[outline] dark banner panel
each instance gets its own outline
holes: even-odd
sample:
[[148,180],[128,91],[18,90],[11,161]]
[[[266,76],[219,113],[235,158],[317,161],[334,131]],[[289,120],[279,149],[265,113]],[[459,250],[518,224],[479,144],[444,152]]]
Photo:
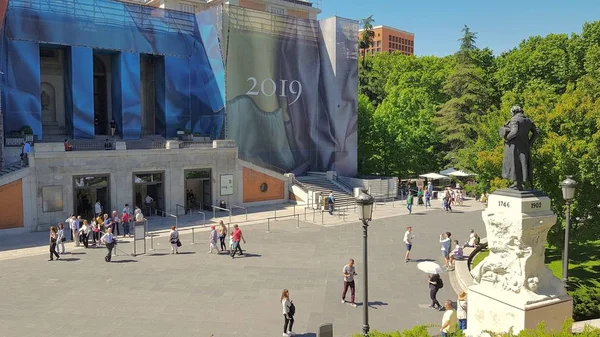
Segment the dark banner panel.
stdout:
[[318,22],[268,13],[232,6],[225,6],[223,30],[227,44],[225,51],[226,58],[227,138],[236,140],[241,156],[257,159],[288,171],[300,174],[308,170],[323,171],[334,170],[343,175],[355,176],[357,168],[357,150],[356,135],[358,74],[357,23],[349,20],[341,21],[334,17],[320,27]]
[[136,53],[122,52],[112,56],[113,77],[112,78],[112,114],[117,125],[117,133],[120,133],[124,139],[139,139],[141,134],[141,110],[140,55]]
[[3,54],[1,71],[5,74],[2,77],[2,107],[4,122],[4,132],[7,133],[21,131],[24,126],[30,126],[34,134],[40,137],[42,136],[40,89],[40,65],[39,44],[35,42],[21,41],[17,41],[3,38],[3,44],[4,50]]
[[170,137],[176,135],[177,130],[185,130],[191,128],[191,106],[190,75],[189,60],[182,58],[166,56],[165,59],[165,104],[166,134]]
[[71,47],[70,68],[71,68],[69,82],[72,89],[72,95],[73,108],[72,112],[73,130],[73,138],[94,138],[94,92],[93,69],[93,49],[85,47]]

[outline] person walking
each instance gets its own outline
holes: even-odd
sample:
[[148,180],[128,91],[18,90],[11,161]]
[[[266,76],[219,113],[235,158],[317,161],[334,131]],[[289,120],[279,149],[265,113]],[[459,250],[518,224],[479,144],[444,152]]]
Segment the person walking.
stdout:
[[226,226],[225,225],[222,220],[220,220],[219,225],[219,233],[220,247],[221,251],[225,251],[227,247],[226,248],[225,240],[228,231]]
[[407,199],[407,208],[409,212],[409,215],[412,214],[413,198],[413,196],[410,190],[409,189],[409,193]]
[[429,192],[429,188],[428,190],[426,190],[424,195],[425,197],[425,208],[431,208],[431,199],[432,195],[430,191]]
[[52,261],[54,260],[54,256],[56,256],[57,260],[61,258],[56,250],[56,248],[58,235],[55,227],[51,226],[50,228],[49,243],[50,259],[47,261]]
[[355,300],[355,285],[354,278],[357,274],[355,270],[354,261],[353,259],[350,259],[348,264],[343,267],[343,273],[344,283],[341,301],[343,303],[347,303],[345,299],[348,288],[350,288],[351,294],[351,299],[350,304],[352,307],[356,307]]
[[431,303],[430,308],[439,310],[443,310],[443,308],[437,299],[437,293],[443,286],[443,282],[439,274],[431,274],[428,279],[428,283],[429,287]]
[[332,191],[331,190],[327,198],[328,212],[329,210],[330,215],[333,215],[334,208],[335,198]]
[[218,234],[216,228],[216,226],[212,225],[211,227],[211,231],[209,237],[210,242],[209,245],[209,252],[207,253],[211,254],[213,253],[213,249],[217,254],[219,253],[219,249],[217,247]]
[[410,254],[412,247],[412,240],[415,236],[411,234],[412,228],[411,226],[408,226],[406,232],[405,232],[403,241],[404,241],[406,248],[405,259],[405,263],[406,263],[411,260],[410,259]]
[[462,330],[466,330],[467,328],[467,295],[465,292],[461,292],[458,297],[457,304],[457,313],[458,325],[458,329]]
[[88,225],[88,221],[84,219],[83,223],[82,227],[81,227],[79,232],[81,237],[81,241],[86,249],[89,247],[89,233],[91,232],[91,228]]
[[239,251],[239,256],[243,256],[243,251],[240,244],[240,241],[243,241],[246,245],[246,241],[244,237],[242,232],[237,224],[236,225],[235,223],[234,228],[232,235],[233,239],[233,248],[231,252],[231,254],[232,260],[235,256],[236,251]]
[[293,336],[296,334],[292,331],[293,329],[295,309],[292,301],[290,299],[288,290],[284,289],[281,296],[281,301],[283,309],[284,323],[283,336],[286,337]]
[[181,244],[179,238],[179,234],[175,226],[171,226],[171,229],[169,233],[169,241],[171,245],[172,254],[179,254],[178,249]]
[[101,241],[106,247],[108,252],[106,256],[105,257],[105,261],[107,262],[111,262],[112,252],[113,248],[115,244],[115,238],[112,233],[112,228],[108,227],[106,230],[106,233],[102,236]]
[[63,223],[59,223],[58,226],[57,246],[62,248],[60,253],[61,255],[66,253],[65,246],[64,241],[65,243],[66,239],[64,231],[64,227]]
[[445,311],[442,318],[442,325],[440,331],[440,337],[446,337],[450,336],[456,331],[457,323],[457,316],[456,312],[453,307],[451,300],[446,300],[444,307]]
[[448,268],[449,264],[449,254],[451,243],[451,234],[450,232],[447,232],[440,234],[439,242],[441,243],[441,250],[442,256],[445,262],[445,267]]

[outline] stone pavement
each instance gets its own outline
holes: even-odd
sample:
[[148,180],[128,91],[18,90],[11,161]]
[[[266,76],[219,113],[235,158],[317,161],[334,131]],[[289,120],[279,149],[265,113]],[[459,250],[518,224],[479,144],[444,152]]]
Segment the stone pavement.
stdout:
[[[247,256],[233,259],[225,255],[208,255],[207,232],[196,232],[196,245],[191,244],[191,234],[182,234],[181,255],[169,255],[167,237],[154,237],[155,250],[136,257],[127,256],[132,250],[131,243],[120,243],[118,254],[110,264],[103,261],[104,249],[73,249],[71,254],[65,254],[60,261],[48,262],[41,252],[0,260],[0,282],[4,290],[0,295],[0,336],[79,336],[92,334],[102,336],[280,336],[283,322],[280,300],[282,288],[288,288],[297,308],[295,330],[299,335],[315,336],[318,325],[329,322],[334,324],[335,336],[348,336],[362,329],[362,228],[359,222],[335,220],[331,216],[324,225],[301,221],[299,229],[291,218],[272,223],[270,233],[266,233],[266,223],[259,221],[254,225],[242,225],[246,240]],[[371,328],[383,331],[409,328],[418,324],[439,324],[443,313],[427,308],[429,303],[426,276],[415,267],[418,259],[440,260],[439,233],[450,230],[459,241],[466,241],[470,227],[483,233],[484,227],[481,217],[482,205],[472,202],[449,215],[437,209],[426,212],[419,208],[410,216],[403,214],[403,206],[386,211],[379,206],[369,227],[369,286]],[[342,279],[340,271],[349,258],[355,258],[357,265],[357,309],[340,303]],[[407,225],[413,225],[415,236],[413,254],[414,262],[404,263],[402,237]],[[447,277],[444,273],[445,286],[438,295],[439,300],[456,299]]]

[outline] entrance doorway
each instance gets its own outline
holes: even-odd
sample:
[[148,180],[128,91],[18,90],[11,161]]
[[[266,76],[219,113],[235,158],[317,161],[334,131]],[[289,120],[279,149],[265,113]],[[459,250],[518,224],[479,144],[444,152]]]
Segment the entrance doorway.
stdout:
[[82,216],[82,218],[90,220],[93,219],[95,203],[99,200],[102,207],[102,213],[109,213],[110,210],[109,175],[95,175],[93,176],[82,176],[73,178],[74,194],[74,210],[73,214]]
[[185,187],[186,207],[195,210],[212,210],[211,203],[211,169],[193,169],[185,171]]
[[94,84],[94,115],[95,135],[107,135],[109,126],[108,113],[108,85],[106,68],[102,60],[98,56],[93,56]]
[[163,182],[164,172],[153,172],[151,173],[133,173],[133,184],[134,205],[143,210],[146,216],[159,215],[164,215],[156,210],[164,211],[165,207]]

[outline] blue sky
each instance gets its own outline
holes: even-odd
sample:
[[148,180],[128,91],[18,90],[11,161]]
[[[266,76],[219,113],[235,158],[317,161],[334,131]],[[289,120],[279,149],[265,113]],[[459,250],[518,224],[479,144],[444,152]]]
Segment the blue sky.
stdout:
[[458,47],[457,39],[461,37],[461,30],[465,23],[474,31],[478,33],[478,48],[489,47],[497,55],[516,46],[524,39],[533,35],[546,35],[550,33],[580,33],[583,22],[600,20],[600,0],[478,0],[458,0],[454,1],[440,0],[420,0],[412,1],[390,0],[315,0],[315,3],[321,2],[322,13],[318,18],[325,18],[335,15],[358,20],[372,14],[375,20],[375,25],[385,25],[415,33],[415,54],[420,55],[435,55],[442,56],[454,53]]

